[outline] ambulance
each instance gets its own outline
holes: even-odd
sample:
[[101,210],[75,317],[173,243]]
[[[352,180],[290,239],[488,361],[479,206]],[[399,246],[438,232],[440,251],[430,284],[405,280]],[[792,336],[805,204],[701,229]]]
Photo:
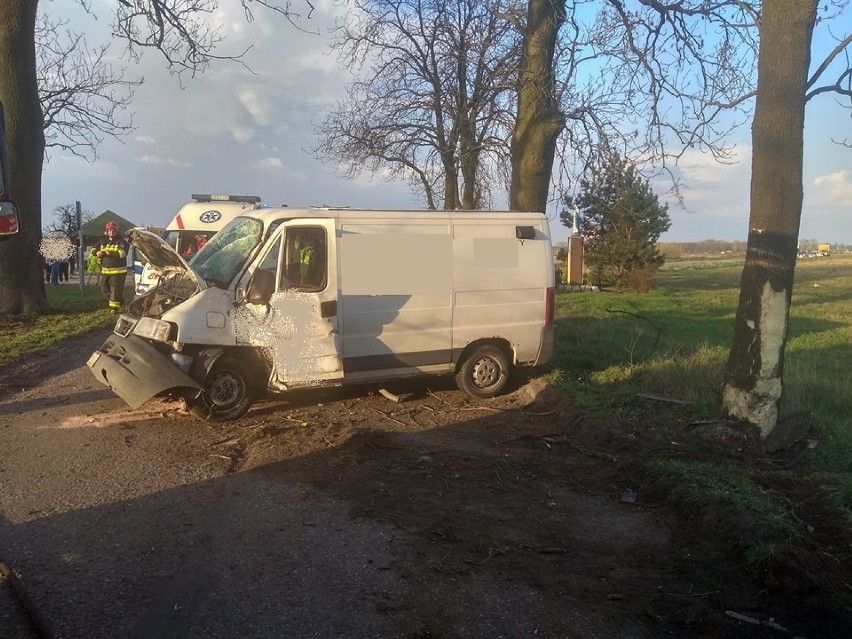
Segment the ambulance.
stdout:
[[[236,216],[246,211],[260,206],[261,197],[252,195],[226,195],[192,194],[192,201],[182,206],[166,228],[163,236],[165,241],[188,261],[210,238]],[[145,263],[137,256],[134,262],[134,282],[136,295],[141,295],[149,291],[156,283],[160,275],[159,271],[149,263]]]
[[93,375],[134,409],[159,394],[182,398],[193,415],[212,422],[242,417],[257,397],[312,386],[382,383],[413,376],[453,375],[459,388],[478,400],[503,392],[514,368],[548,363],[554,348],[554,273],[548,220],[542,213],[518,212],[259,208],[247,210],[232,220],[188,262],[169,242],[141,228],[128,231],[128,240],[162,273],[155,286],[128,306],[108,339],[87,361]]

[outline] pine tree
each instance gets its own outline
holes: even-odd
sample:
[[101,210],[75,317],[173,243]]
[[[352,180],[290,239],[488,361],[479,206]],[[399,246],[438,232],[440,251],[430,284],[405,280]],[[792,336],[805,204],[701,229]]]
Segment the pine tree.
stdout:
[[595,284],[600,285],[608,284],[641,292],[649,291],[653,272],[663,264],[664,260],[656,245],[660,235],[669,229],[671,224],[667,205],[660,205],[647,180],[640,175],[633,164],[616,154],[610,154],[597,166],[591,169],[590,176],[581,180],[579,193],[576,197],[567,196],[563,198],[566,207],[561,216],[563,224],[570,227],[573,207],[579,208],[584,247],[585,263]]

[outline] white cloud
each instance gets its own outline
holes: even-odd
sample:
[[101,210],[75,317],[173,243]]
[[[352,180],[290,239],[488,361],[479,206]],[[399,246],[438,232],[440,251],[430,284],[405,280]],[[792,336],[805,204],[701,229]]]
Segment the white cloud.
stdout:
[[255,166],[258,170],[302,182],[306,182],[309,178],[303,173],[295,170],[285,163],[281,158],[275,157],[266,157],[256,162]]
[[241,143],[245,143],[251,140],[255,135],[255,131],[252,127],[239,125],[230,125],[229,127],[231,134],[235,141]]
[[825,175],[819,176],[812,181],[817,190],[814,195],[820,201],[830,206],[835,206],[847,208],[852,208],[852,171],[848,170],[841,170]]
[[739,180],[750,175],[751,147],[747,145],[737,145],[731,152],[731,156],[724,162],[719,162],[709,153],[704,153],[697,151],[687,151],[678,163],[677,168],[684,182],[688,187],[705,188],[727,187],[731,180]]
[[155,139],[149,135],[141,135],[133,137],[135,141],[141,144],[151,144],[155,143]]
[[145,155],[138,158],[138,161],[144,164],[166,166],[184,168],[192,166],[191,163],[184,162],[170,158],[166,158],[150,155]]
[[271,102],[257,90],[248,88],[240,91],[238,97],[239,101],[252,117],[255,123],[260,126],[267,126],[273,122],[273,111]]

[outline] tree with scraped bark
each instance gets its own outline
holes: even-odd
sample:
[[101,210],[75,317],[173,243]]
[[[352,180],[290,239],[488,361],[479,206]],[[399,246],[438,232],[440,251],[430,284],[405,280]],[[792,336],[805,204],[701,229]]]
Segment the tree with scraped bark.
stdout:
[[[727,362],[721,397],[722,410],[728,415],[754,426],[764,441],[775,433],[779,442],[785,437],[777,435],[783,387],[783,368],[803,200],[803,165],[805,106],[809,100],[821,95],[835,95],[852,103],[852,71],[848,64],[852,32],[838,38],[830,54],[811,71],[812,36],[821,8],[820,0],[763,0],[760,27],[760,51],[756,106],[752,132],[752,171],[747,255],[742,275],[732,346]],[[847,9],[846,4],[822,3],[823,9]]]

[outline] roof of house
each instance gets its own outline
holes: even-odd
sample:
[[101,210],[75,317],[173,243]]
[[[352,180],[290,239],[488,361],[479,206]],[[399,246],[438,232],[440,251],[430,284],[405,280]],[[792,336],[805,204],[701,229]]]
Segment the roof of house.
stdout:
[[113,221],[117,223],[121,234],[125,233],[130,229],[139,226],[110,210],[106,210],[86,224],[82,227],[81,232],[84,237],[99,237],[104,234],[106,223]]

